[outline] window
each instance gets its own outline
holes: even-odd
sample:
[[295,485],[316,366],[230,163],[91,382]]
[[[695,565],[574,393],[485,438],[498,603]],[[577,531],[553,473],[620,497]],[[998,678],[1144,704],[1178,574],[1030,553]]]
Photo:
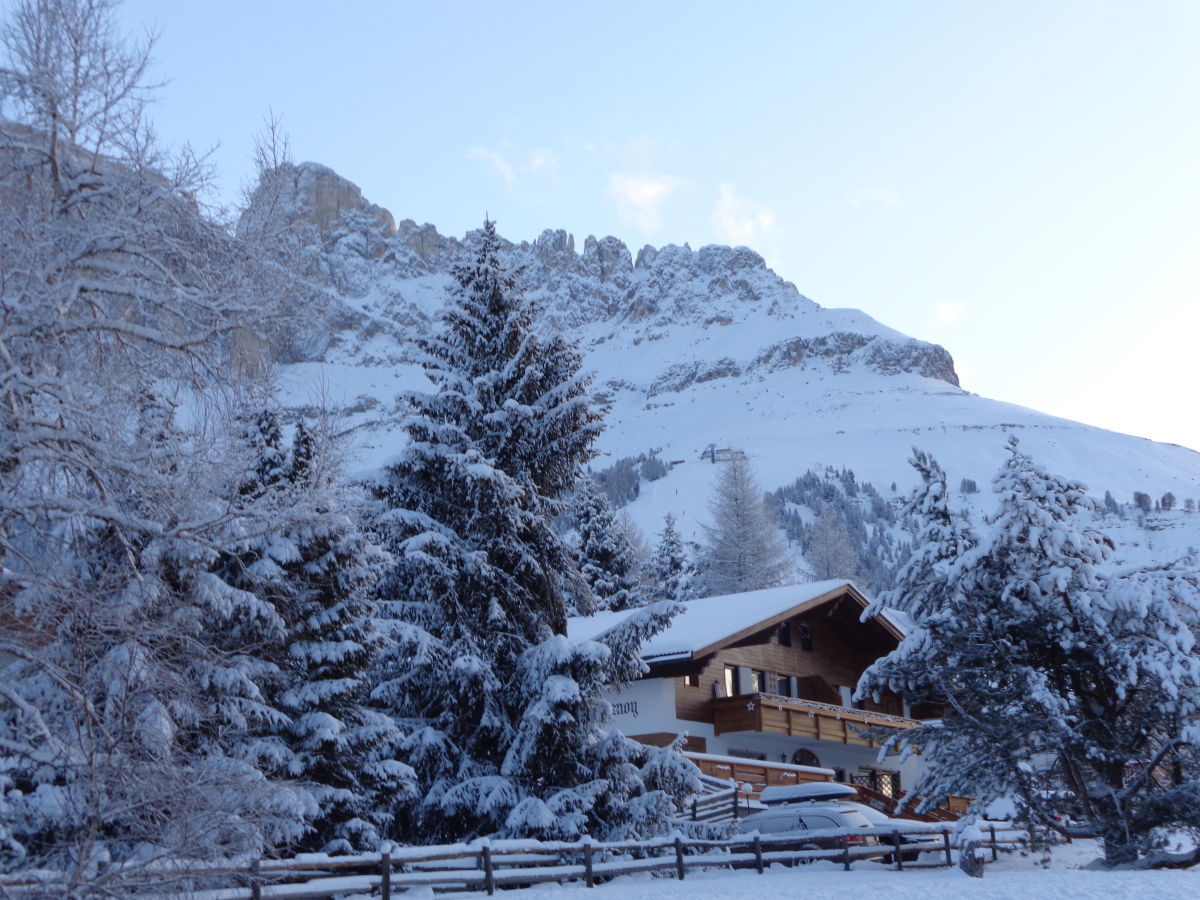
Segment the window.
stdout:
[[792,639],[790,626],[788,622],[784,622],[779,625],[777,634],[779,644],[788,647],[792,647]]
[[767,693],[767,677],[765,672],[761,670],[751,670],[751,693]]
[[777,686],[774,692],[779,695],[787,697],[791,697],[795,696],[792,686],[792,679],[786,675],[780,674],[775,676]]
[[[806,748],[800,748],[793,752],[790,760],[791,764],[816,767],[821,765],[819,758],[813,751]],[[843,781],[845,777],[835,777],[834,781]]]
[[807,624],[802,623],[797,625],[797,631],[801,650],[808,652],[813,652],[814,646],[812,631],[811,627]]
[[724,668],[724,683],[726,696],[731,697],[738,695],[739,691],[738,689],[737,666],[726,665]]
[[684,679],[685,685],[691,687],[699,687],[700,683],[700,675],[698,673],[684,675]]
[[802,827],[808,830],[816,830],[835,829],[839,827],[837,823],[830,817],[805,813],[801,819]]

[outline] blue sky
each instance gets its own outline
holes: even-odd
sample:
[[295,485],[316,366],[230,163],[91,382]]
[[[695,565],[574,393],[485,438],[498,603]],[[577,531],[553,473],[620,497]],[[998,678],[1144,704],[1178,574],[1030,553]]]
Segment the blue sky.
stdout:
[[219,146],[214,155],[225,200],[232,201],[249,175],[252,142],[269,108],[282,117],[295,157],[329,164],[394,213],[460,235],[490,214],[509,239],[532,239],[545,227],[620,238],[635,251],[644,243],[742,243],[753,247],[805,294],[823,305],[859,307],[888,325],[950,349],[968,390],[1087,422],[1200,449],[1193,346],[1200,341],[1200,10],[1198,2],[933,2],[757,3],[369,2],[129,0],[120,14],[129,29],[158,26],[158,73],[169,81],[153,114],[165,142]]

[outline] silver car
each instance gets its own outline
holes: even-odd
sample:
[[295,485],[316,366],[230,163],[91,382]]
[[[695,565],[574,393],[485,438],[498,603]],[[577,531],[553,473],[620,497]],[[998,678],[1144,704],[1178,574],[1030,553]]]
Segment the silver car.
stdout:
[[[758,832],[765,837],[795,839],[782,842],[771,841],[772,849],[840,849],[844,847],[876,846],[880,843],[876,835],[862,833],[873,831],[872,824],[862,812],[843,802],[815,800],[777,806],[741,819],[737,825],[743,834]],[[828,833],[831,831],[851,832],[845,836]]]

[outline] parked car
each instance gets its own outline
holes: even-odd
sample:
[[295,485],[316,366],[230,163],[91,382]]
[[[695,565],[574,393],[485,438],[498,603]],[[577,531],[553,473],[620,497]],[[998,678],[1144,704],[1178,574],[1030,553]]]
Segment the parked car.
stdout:
[[[889,816],[865,803],[856,802],[860,792],[854,786],[835,782],[815,782],[785,786],[770,786],[761,791],[760,800],[768,809],[764,812],[744,818],[739,826],[744,833],[759,831],[764,835],[807,831],[821,829],[868,828],[860,844],[890,846],[892,832],[901,832],[901,842],[907,844],[927,843],[941,833],[941,824]],[[840,839],[823,837],[811,840],[814,848],[829,849],[841,847]],[[906,862],[916,860],[920,850],[901,853],[901,859]],[[883,862],[893,862],[892,854],[883,855]]]
[[[879,846],[879,838],[872,831],[872,824],[862,812],[843,802],[815,800],[784,804],[743,818],[738,823],[739,830],[745,834],[759,833],[765,837],[790,839],[782,842],[772,842],[771,849],[814,849],[833,850],[845,847]],[[829,833],[839,831],[852,833],[846,836]]]
[[[900,832],[900,843],[907,844],[929,843],[939,837],[946,826],[942,823],[929,822],[890,816],[868,805],[852,801],[843,801],[838,804],[856,809],[872,824],[881,843],[887,845],[891,843],[891,835],[896,832]],[[917,859],[920,851],[913,850],[900,853],[902,862],[911,862]],[[882,859],[884,863],[894,863],[894,857],[889,854]]]

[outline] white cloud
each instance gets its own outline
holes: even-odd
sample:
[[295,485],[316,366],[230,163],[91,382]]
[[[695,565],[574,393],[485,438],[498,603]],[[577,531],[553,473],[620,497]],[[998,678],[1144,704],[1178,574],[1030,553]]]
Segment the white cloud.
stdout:
[[670,175],[644,176],[633,176],[621,174],[613,174],[609,176],[608,193],[616,203],[619,213],[630,223],[644,232],[653,232],[662,225],[662,207],[672,193],[684,185],[682,180]]
[[517,174],[513,166],[500,153],[480,147],[469,149],[466,155],[468,159],[480,160],[490,165],[502,178],[508,184],[514,184],[517,178]]
[[545,172],[555,169],[558,165],[557,155],[551,150],[547,148],[536,148],[529,151],[525,167],[529,171],[534,173]]
[[773,229],[776,216],[762,205],[737,197],[732,184],[722,183],[719,188],[719,196],[715,216],[717,226],[726,241],[735,245],[750,245],[763,235]]
[[907,211],[907,205],[904,198],[896,189],[887,186],[877,187],[867,187],[863,186],[851,193],[846,199],[847,204],[853,209],[858,209],[865,206],[878,206],[898,211]]
[[487,164],[503,179],[506,184],[513,185],[522,177],[528,175],[547,175],[558,167],[559,161],[554,151],[548,148],[535,148],[528,150],[522,150],[506,143],[502,151],[479,147],[471,148],[466,155],[468,159],[481,161]]

